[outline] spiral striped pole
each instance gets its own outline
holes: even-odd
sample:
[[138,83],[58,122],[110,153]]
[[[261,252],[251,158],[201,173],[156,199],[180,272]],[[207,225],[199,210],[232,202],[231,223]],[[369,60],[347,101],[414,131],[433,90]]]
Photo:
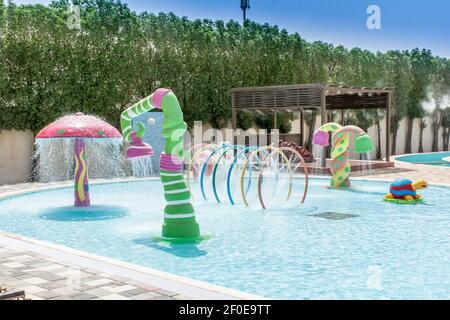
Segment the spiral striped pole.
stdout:
[[332,178],[331,182],[331,186],[336,188],[343,187],[350,187],[350,182],[349,177],[351,169],[349,159],[348,149],[350,144],[350,137],[366,133],[362,129],[356,126],[347,126],[343,127],[336,123],[326,123],[317,130],[317,136],[324,132],[328,132],[332,134],[331,167]]
[[[313,139],[313,143],[316,144],[323,146],[328,146],[329,137],[329,133],[332,134],[342,128],[342,126],[336,123],[327,123],[323,125],[318,129],[315,131]],[[331,169],[332,175],[331,186],[333,187],[337,187],[340,185],[336,183],[334,175],[334,172],[336,168],[336,160],[333,156],[334,145],[333,143],[332,154]]]
[[351,169],[349,159],[348,149],[350,144],[350,135],[356,136],[355,135],[366,133],[360,128],[355,126],[347,126],[340,129],[334,133],[332,141],[333,141],[333,144],[331,152],[332,161],[331,163],[332,181],[331,185],[334,187],[351,187],[349,177]]
[[[162,234],[163,240],[180,243],[195,242],[201,240],[200,229],[195,217],[195,212],[190,200],[191,196],[183,175],[184,161],[184,152],[183,148],[184,140],[184,133],[186,132],[187,126],[183,119],[183,114],[177,98],[171,90],[161,88],[155,91],[153,94],[139,102],[122,113],[121,119],[122,133],[126,141],[131,142],[132,124],[132,119],[141,114],[155,109],[162,109],[164,116],[162,127],[162,133],[165,139],[165,144],[164,151],[160,157],[160,176],[164,191],[164,196],[167,204],[164,210],[164,223],[162,229]],[[144,131],[143,125],[138,126],[138,130]]]

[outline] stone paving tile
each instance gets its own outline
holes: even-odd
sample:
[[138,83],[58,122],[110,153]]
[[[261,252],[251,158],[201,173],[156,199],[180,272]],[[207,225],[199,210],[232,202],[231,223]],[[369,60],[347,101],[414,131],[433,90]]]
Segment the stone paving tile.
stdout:
[[31,300],[45,300],[45,299],[39,296],[30,294],[28,295],[27,295],[26,299]]
[[176,295],[171,297],[177,300],[192,300],[192,298],[184,295],[178,294]]
[[65,278],[73,274],[73,271],[72,270],[68,268],[63,271],[59,272],[60,271],[56,272],[55,271],[55,275],[59,276],[63,278]]
[[97,297],[107,296],[111,294],[109,291],[99,288],[94,288],[96,289],[85,290],[84,293],[96,296]]
[[108,273],[101,273],[99,274],[98,275],[98,276],[106,278],[112,278],[110,277],[114,276],[114,274]]
[[43,299],[49,299],[54,298],[60,295],[56,292],[51,290],[46,290],[48,291],[45,291],[38,293],[38,296]]
[[160,289],[154,286],[150,286],[152,285],[142,283],[138,283],[138,286],[141,288],[143,288],[149,291],[154,291]]
[[103,300],[130,300],[130,298],[124,296],[119,294],[113,294],[106,296],[100,298]]
[[132,289],[124,292],[121,294],[127,294],[132,295],[130,296],[142,294],[148,292],[146,289],[140,288],[134,288],[136,289]]
[[25,282],[35,285],[40,285],[44,283],[48,283],[50,281],[40,278],[34,277],[32,278],[24,279]]
[[0,283],[2,287],[6,287],[9,291],[16,290],[25,290],[27,299],[38,300],[46,299],[51,300],[138,300],[173,299],[169,296],[188,298],[175,293],[160,289],[156,287],[109,273],[103,273],[90,269],[74,266],[41,256],[35,253],[14,248],[0,247]]
[[47,272],[40,272],[36,274],[40,277],[48,281],[56,281],[65,280],[66,278],[60,276]]
[[145,293],[137,295],[131,297],[132,300],[151,300],[161,296],[161,295],[155,292],[148,292],[146,293]]
[[40,268],[39,269],[39,270],[44,271],[50,271],[61,270],[61,271],[65,269],[66,269],[66,267],[62,265],[54,264],[46,267]]
[[124,282],[128,280],[128,279],[125,278],[120,276],[112,275],[114,276],[108,277],[118,282]]
[[17,262],[11,262],[2,264],[4,266],[8,268],[12,268],[16,269],[19,268],[24,267],[26,266],[21,263]]
[[67,279],[63,279],[65,280],[53,281],[49,282],[39,285],[42,287],[46,289],[52,290],[50,289],[56,289],[62,287],[67,286]]
[[135,286],[127,285],[120,285],[118,286],[106,286],[100,287],[103,289],[112,293],[119,293],[134,289],[136,289],[136,287]]
[[17,256],[12,256],[9,258],[8,258],[9,260],[18,261],[24,261],[24,260],[28,261],[36,259],[30,255],[19,255]]
[[51,290],[56,293],[57,293],[62,296],[71,296],[76,294],[80,294],[81,292],[81,291],[74,288],[66,287],[61,287]]
[[57,296],[53,298],[48,299],[51,300],[74,300],[69,296]]
[[81,293],[81,294],[69,296],[74,300],[91,300],[95,298],[97,298],[97,296],[85,293]]
[[99,287],[97,286],[108,284],[114,282],[112,279],[103,278],[99,278],[99,279],[86,282],[84,282],[84,285],[86,285],[94,287]]
[[179,293],[176,293],[174,292],[161,289],[158,289],[154,292],[161,294],[161,295],[170,296],[174,296],[178,294]]
[[161,295],[162,296],[158,296],[151,299],[152,300],[177,300],[174,298],[169,296]]
[[44,292],[47,291],[47,290],[41,287],[34,285],[30,285],[22,288],[21,289],[26,291],[27,293],[36,294],[40,292]]

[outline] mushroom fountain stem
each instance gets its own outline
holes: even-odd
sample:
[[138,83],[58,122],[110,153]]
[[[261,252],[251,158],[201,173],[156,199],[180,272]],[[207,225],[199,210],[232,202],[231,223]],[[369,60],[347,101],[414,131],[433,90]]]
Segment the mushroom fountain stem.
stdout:
[[83,139],[77,138],[75,141],[74,154],[75,164],[74,185],[75,201],[74,203],[75,207],[86,207],[90,206],[89,188],[88,177],[88,169],[86,161],[86,153],[85,142]]

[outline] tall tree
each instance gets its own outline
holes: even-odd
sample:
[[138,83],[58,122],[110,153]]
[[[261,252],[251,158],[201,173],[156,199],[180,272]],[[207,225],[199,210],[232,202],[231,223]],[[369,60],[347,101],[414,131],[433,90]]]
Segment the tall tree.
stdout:
[[431,51],[423,49],[421,50],[417,49],[413,49],[409,55],[411,65],[412,85],[410,93],[410,99],[408,107],[406,111],[407,121],[407,130],[405,138],[405,153],[411,153],[413,129],[413,124],[415,119],[423,117],[424,111],[421,104],[427,97],[427,89],[430,84],[430,77],[433,70],[433,57]]
[[419,140],[418,153],[422,153],[424,152],[423,143],[423,135],[425,128],[426,130],[427,125],[426,121],[424,118],[424,116],[423,115],[421,119],[419,119]]
[[450,66],[447,59],[436,57],[435,60],[435,69],[431,77],[431,83],[428,94],[428,99],[425,103],[429,108],[430,115],[432,119],[432,133],[433,137],[432,144],[432,151],[435,152],[439,150],[438,140],[439,142],[439,132],[441,128],[443,119],[443,108],[445,108],[445,102],[450,92]]
[[381,62],[384,72],[383,78],[386,86],[395,88],[394,95],[392,101],[393,106],[391,122],[391,128],[388,129],[392,135],[392,148],[391,152],[393,155],[397,154],[397,139],[400,123],[406,115],[406,111],[410,102],[410,96],[409,94],[412,88],[411,77],[411,67],[408,53],[399,51],[389,51],[384,55],[382,57]]
[[442,134],[443,151],[449,151],[450,130],[450,106],[449,106],[443,110],[442,132]]

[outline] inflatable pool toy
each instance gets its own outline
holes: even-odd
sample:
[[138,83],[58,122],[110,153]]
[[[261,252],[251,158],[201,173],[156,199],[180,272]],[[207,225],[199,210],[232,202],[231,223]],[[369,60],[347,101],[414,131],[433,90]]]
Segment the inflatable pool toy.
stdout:
[[391,184],[390,189],[390,193],[385,196],[384,200],[388,202],[400,204],[413,204],[423,202],[422,196],[417,193],[417,189],[422,189],[427,188],[427,182],[423,180],[418,181],[414,182],[408,179],[401,178],[396,180]]
[[371,137],[360,128],[356,126],[347,126],[343,127],[336,123],[327,123],[316,130],[313,136],[313,144],[323,146],[329,146],[329,133],[332,133],[331,168],[332,177],[331,186],[336,188],[345,187],[350,187],[350,182],[349,177],[351,169],[349,159],[348,149],[350,145],[350,138],[354,136],[354,151],[358,153],[370,152],[374,150],[374,145]]
[[164,190],[164,196],[167,204],[164,210],[164,221],[162,229],[162,240],[177,243],[184,243],[197,242],[203,239],[200,235],[200,229],[195,217],[194,209],[190,201],[191,195],[183,176],[184,166],[184,152],[183,148],[184,136],[187,126],[183,119],[183,114],[177,98],[171,90],[160,88],[150,95],[124,111],[121,116],[121,126],[124,139],[131,144],[130,149],[134,150],[126,153],[136,157],[148,157],[152,155],[151,146],[143,145],[140,139],[144,133],[144,126],[139,122],[136,126],[137,130],[133,130],[132,123],[133,118],[155,109],[162,109],[164,116],[162,127],[165,140],[164,152],[160,156],[160,176]]

